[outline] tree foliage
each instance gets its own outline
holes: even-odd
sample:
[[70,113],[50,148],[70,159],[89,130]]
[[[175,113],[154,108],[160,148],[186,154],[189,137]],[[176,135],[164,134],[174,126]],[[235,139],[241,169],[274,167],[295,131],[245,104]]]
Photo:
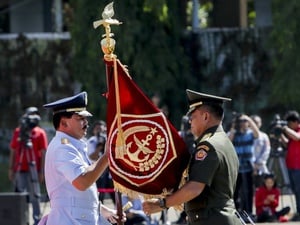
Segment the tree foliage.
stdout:
[[274,76],[272,82],[272,93],[271,100],[274,105],[283,105],[287,109],[291,109],[291,108],[300,110],[300,91],[299,86],[300,60],[299,56],[300,46],[299,38],[300,34],[300,17],[299,13],[300,7],[300,1],[294,0],[289,1],[288,4],[280,0],[273,0],[273,21],[274,25],[272,33],[272,38],[271,42],[274,50]]
[[87,2],[83,0],[71,0],[71,7],[73,11],[71,15],[71,21],[70,25],[71,39],[73,50],[72,73],[82,86],[81,89],[88,92],[89,96],[89,108],[98,120],[97,116],[103,116],[105,111],[105,99],[100,95],[106,91],[105,76],[105,68],[103,63],[101,50],[99,42],[102,37],[93,28],[93,21],[97,20],[101,14],[100,10],[101,6],[100,1],[91,1]]
[[[0,60],[0,79],[1,87],[0,103],[2,112],[1,127],[14,127],[18,125],[18,118],[24,113],[24,109],[30,106],[37,106],[42,113],[43,108],[42,105],[49,101],[65,95],[72,93],[74,81],[73,77],[69,75],[70,61],[70,44],[68,40],[43,40],[33,39],[31,40],[20,34],[16,39],[0,41],[0,49],[3,54]],[[47,115],[52,114],[46,110],[42,115]]]
[[[188,88],[209,93],[222,95],[234,98],[231,110],[252,113],[259,113],[267,104],[266,100],[256,103],[258,98],[266,99],[270,90],[263,86],[264,82],[271,79],[272,71],[270,64],[270,55],[266,49],[264,40],[269,32],[253,29],[224,29],[217,32],[209,29],[201,30],[197,33],[187,30],[186,2],[166,0],[145,0],[139,1],[125,0],[114,2],[115,18],[124,23],[119,26],[112,26],[112,31],[115,35],[116,45],[115,53],[124,65],[128,65],[129,72],[140,88],[149,96],[153,93],[160,92],[163,102],[167,104],[171,113],[170,118],[178,127],[181,117],[186,111],[187,107],[185,93],[185,89]],[[106,90],[104,64],[102,60],[103,54],[100,49],[99,42],[104,31],[103,27],[95,31],[92,27],[92,22],[101,18],[101,14],[108,1],[89,1],[88,5],[85,0],[73,0],[74,16],[71,30],[74,49],[74,59],[73,70],[74,76],[78,78],[88,92],[91,100],[89,106],[96,117],[105,118],[105,100],[99,96]]]
[[[180,15],[182,10],[180,1],[162,0],[148,0],[140,1],[125,0],[121,1],[114,1],[114,9],[115,13],[114,17],[124,23],[119,26],[111,26],[112,31],[115,35],[116,45],[115,53],[123,64],[127,65],[130,73],[134,80],[148,96],[155,92],[160,92],[163,101],[172,109],[171,116],[177,120],[186,109],[186,102],[184,90],[187,87],[186,82],[190,76],[187,60],[183,47],[183,35],[182,31],[183,23],[183,19]],[[94,30],[92,27],[92,22],[101,18],[101,14],[104,8],[109,2],[91,1],[87,4],[86,0],[73,0],[74,14],[71,30],[74,49],[74,59],[73,70],[74,76],[78,78],[88,92],[92,100],[89,104],[96,117],[104,117],[105,113],[105,100],[98,96],[106,90],[104,64],[102,60],[103,54],[100,49],[99,41],[105,29]]]

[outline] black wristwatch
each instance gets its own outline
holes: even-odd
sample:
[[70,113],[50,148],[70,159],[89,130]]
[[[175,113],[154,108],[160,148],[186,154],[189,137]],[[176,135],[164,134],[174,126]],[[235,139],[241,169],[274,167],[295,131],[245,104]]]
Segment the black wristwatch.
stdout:
[[159,198],[159,204],[160,208],[164,209],[168,209],[166,205],[166,199],[165,198],[161,198],[160,200]]

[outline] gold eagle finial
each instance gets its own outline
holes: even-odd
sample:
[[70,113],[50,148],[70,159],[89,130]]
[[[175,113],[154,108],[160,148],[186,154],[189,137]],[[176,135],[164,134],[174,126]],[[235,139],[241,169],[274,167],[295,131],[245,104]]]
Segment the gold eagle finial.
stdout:
[[118,19],[112,19],[112,18],[114,15],[113,2],[112,2],[105,6],[105,7],[102,13],[102,19],[93,22],[93,26],[95,29],[101,25],[103,25],[105,29],[105,34],[101,36],[106,38],[101,40],[101,48],[105,55],[104,57],[109,60],[110,59],[112,58],[115,46],[115,40],[111,37],[113,37],[113,33],[111,33],[111,30],[110,25],[118,25],[122,23],[117,20]]
[[111,19],[113,16],[114,15],[113,2],[112,2],[107,5],[105,7],[102,13],[102,17],[104,20],[107,19]]
[[117,20],[118,19],[112,19],[112,18],[114,15],[113,2],[112,2],[105,6],[105,7],[102,13],[102,19],[93,22],[93,26],[95,29],[101,25],[104,25],[104,27],[111,25],[118,25],[122,23]]

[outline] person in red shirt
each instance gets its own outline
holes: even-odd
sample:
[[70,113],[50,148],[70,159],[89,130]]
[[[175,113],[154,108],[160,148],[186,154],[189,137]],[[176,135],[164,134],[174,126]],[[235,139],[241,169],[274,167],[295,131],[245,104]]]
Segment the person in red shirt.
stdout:
[[10,155],[8,177],[12,181],[16,192],[28,192],[30,201],[32,203],[33,211],[33,218],[36,225],[41,218],[40,201],[40,182],[44,182],[44,163],[45,153],[48,143],[46,132],[40,127],[38,125],[40,119],[37,107],[28,107],[21,119],[20,126],[15,129],[10,144]]
[[287,143],[286,164],[288,171],[291,184],[291,188],[295,196],[296,202],[296,212],[291,221],[300,221],[300,117],[298,111],[291,110],[286,113],[285,118],[288,124],[282,128],[284,135],[288,138]]
[[270,174],[266,174],[264,178],[264,184],[257,189],[255,195],[255,203],[257,219],[257,222],[273,222],[278,220],[282,221],[287,219],[283,217],[290,212],[290,207],[289,206],[285,207],[279,211],[276,211],[277,206],[278,208],[279,202],[280,190],[276,186],[274,175]]

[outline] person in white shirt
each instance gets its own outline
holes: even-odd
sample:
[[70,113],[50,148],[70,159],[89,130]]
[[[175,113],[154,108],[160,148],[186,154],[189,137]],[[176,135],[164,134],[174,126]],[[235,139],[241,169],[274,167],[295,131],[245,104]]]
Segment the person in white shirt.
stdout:
[[263,183],[263,178],[265,175],[270,173],[268,168],[267,166],[267,162],[269,158],[271,149],[270,140],[268,134],[260,130],[262,125],[262,120],[260,116],[256,115],[252,115],[251,117],[252,119],[256,124],[259,129],[259,134],[258,138],[254,140],[254,168],[255,186],[258,187],[262,185]]

